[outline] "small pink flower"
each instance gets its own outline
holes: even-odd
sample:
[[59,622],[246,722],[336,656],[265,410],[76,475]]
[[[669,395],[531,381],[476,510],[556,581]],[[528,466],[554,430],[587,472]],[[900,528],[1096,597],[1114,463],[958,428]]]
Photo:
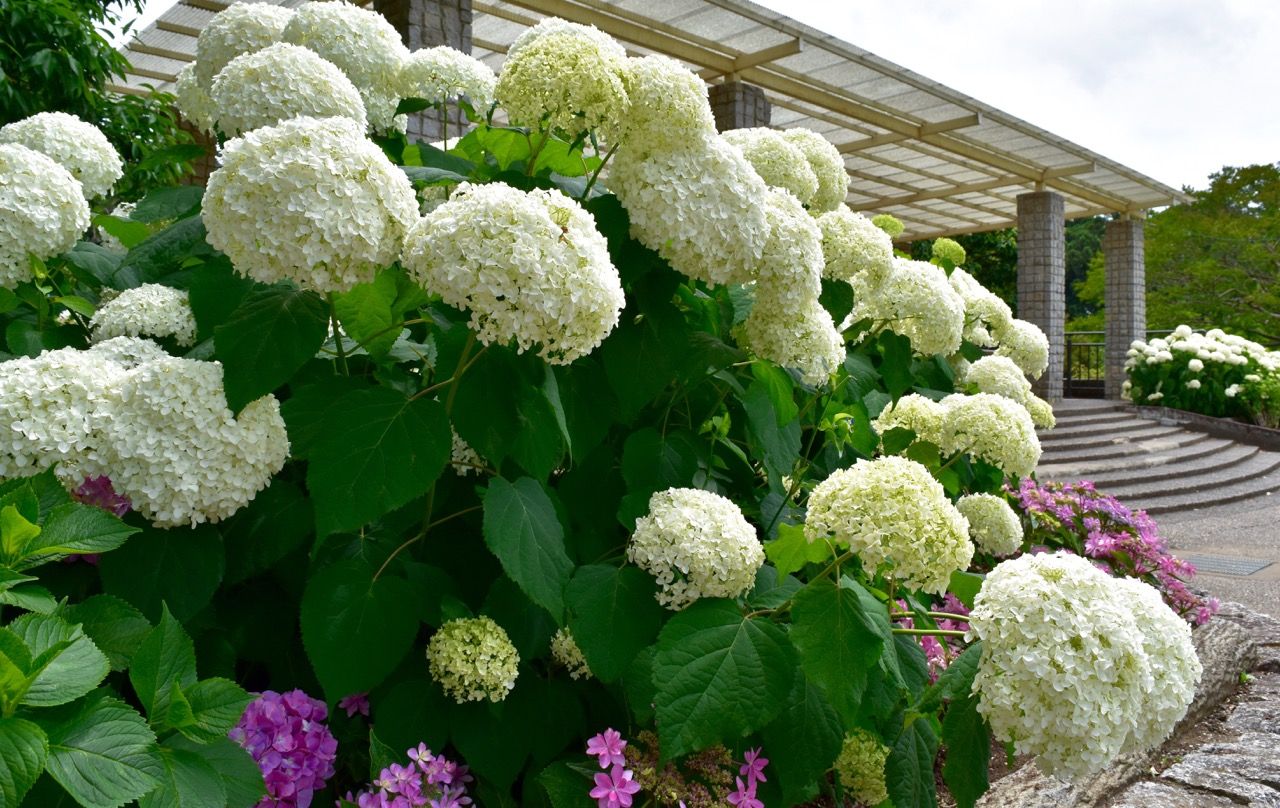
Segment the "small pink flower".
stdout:
[[366,717],[369,716],[370,707],[366,692],[356,693],[346,696],[339,700],[337,707],[346,711],[347,716],[352,717],[358,713]]
[[630,808],[633,802],[632,795],[640,791],[640,785],[633,780],[633,774],[630,770],[626,770],[620,765],[615,765],[608,774],[599,773],[594,776],[595,787],[589,792],[589,796],[597,800],[599,808]]
[[745,763],[740,768],[740,775],[745,776],[749,786],[759,782],[768,782],[763,770],[769,763],[768,759],[761,757],[762,748],[748,749],[744,754]]
[[627,744],[622,738],[619,732],[609,727],[602,733],[596,735],[589,739],[586,751],[588,755],[596,756],[601,769],[607,769],[611,766],[621,766],[625,764],[623,752]]
[[736,808],[764,808],[764,803],[757,799],[755,783],[751,783],[750,786],[744,785],[740,777],[735,779],[737,790],[728,796],[728,802]]

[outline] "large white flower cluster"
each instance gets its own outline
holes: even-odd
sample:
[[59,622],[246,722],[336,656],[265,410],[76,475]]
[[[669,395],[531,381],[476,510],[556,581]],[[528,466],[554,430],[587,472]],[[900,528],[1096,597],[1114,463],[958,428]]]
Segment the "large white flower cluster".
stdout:
[[979,392],[1000,395],[1017,402],[1026,408],[1036,428],[1051,429],[1055,424],[1052,406],[1032,392],[1031,385],[1021,369],[1008,356],[988,355],[980,358],[967,366],[962,374],[957,374],[957,379],[977,387]]
[[684,146],[646,154],[642,149],[620,149],[611,162],[608,183],[629,214],[632,236],[667,260],[677,272],[712,285],[747,283],[753,278],[769,235],[768,218],[760,201],[768,195],[768,188],[737,149],[715,135]]
[[176,108],[183,118],[201,132],[212,135],[215,131],[214,124],[215,111],[208,90],[200,84],[196,71],[196,62],[186,64],[178,73],[173,90]]
[[1039,378],[1048,367],[1049,355],[1049,346],[1047,337],[1039,327],[1032,323],[1018,319],[1010,319],[1007,325],[994,327],[992,334],[999,346],[996,351],[997,355],[1010,357],[1029,377]]
[[887,233],[861,214],[842,206],[818,217],[817,221],[822,233],[822,247],[825,261],[824,276],[830,279],[848,282],[861,290],[872,290],[879,288],[892,270],[894,260],[892,240]]
[[373,279],[376,272],[399,258],[406,232],[418,219],[418,204],[409,180],[364,134],[362,126],[347,118],[317,119],[300,116],[276,126],[257,129],[227,143],[222,152],[222,166],[210,176],[202,207],[209,243],[229,256],[238,272],[266,284],[287,278],[318,292],[339,292]]
[[194,345],[196,334],[196,322],[189,301],[187,292],[156,284],[145,285],[124,291],[98,308],[90,321],[91,337],[94,343],[122,336],[162,338],[172,338],[179,347]]
[[378,132],[396,129],[404,131],[405,119],[395,115],[398,99],[398,82],[402,68],[409,55],[397,31],[380,13],[340,0],[306,2],[297,9],[284,27],[280,37],[282,41],[309,48],[344,72],[361,95],[370,127]]
[[0,144],[0,288],[10,289],[32,278],[28,253],[44,260],[71,250],[90,223],[90,211],[78,181],[65,169],[43,154],[18,144]]
[[735,598],[753,589],[756,573],[766,559],[755,532],[736,504],[722,496],[702,490],[674,488],[652,494],[647,515],[639,519],[627,549],[628,559],[654,576],[659,588],[656,599],[669,609],[679,610],[702,597]]
[[118,152],[98,127],[70,114],[59,112],[41,112],[27,118],[0,127],[0,144],[8,143],[21,145],[46,155],[67,170],[81,185],[86,199],[92,199],[109,193],[114,184],[123,174],[123,163]]
[[432,101],[441,101],[465,95],[476,110],[483,111],[492,106],[497,78],[492,69],[479,60],[458,50],[444,46],[440,46],[411,52],[401,67],[398,79],[399,94],[406,98],[419,98]]
[[943,431],[940,446],[945,456],[964,452],[987,462],[1015,478],[1027,477],[1034,471],[1041,454],[1041,447],[1030,415],[1025,407],[1003,396],[981,393],[973,395],[948,395],[941,403],[945,411]]
[[891,750],[869,731],[856,727],[845,736],[840,752],[833,766],[842,786],[859,802],[866,805],[878,805],[888,800],[885,766]]
[[629,58],[623,78],[629,101],[623,141],[627,148],[651,155],[664,150],[687,148],[688,144],[707,140],[715,135],[715,125],[708,101],[707,85],[701,78],[672,58],[656,54],[640,58]]
[[949,284],[945,271],[931,263],[895,258],[891,270],[880,285],[862,290],[863,294],[855,294],[854,319],[869,319],[910,340],[914,352],[926,356],[936,354],[949,355],[960,349],[965,320],[965,303]]
[[216,75],[209,94],[217,128],[227,135],[235,135],[300,116],[320,118],[343,117],[356,121],[362,129],[366,126],[365,108],[358,90],[341,70],[305,47],[284,43],[276,43],[258,51],[238,56]]
[[960,497],[955,506],[968,520],[971,538],[978,547],[988,553],[998,556],[1011,555],[1021,547],[1024,534],[1021,522],[1005,498],[992,494],[978,493]]
[[807,203],[808,210],[815,216],[840,209],[845,209],[844,203],[847,197],[849,178],[843,158],[836,146],[816,132],[805,128],[792,128],[782,132],[783,137],[802,152],[814,173],[818,183],[816,192]]
[[584,131],[598,131],[613,143],[625,128],[628,100],[624,79],[627,67],[627,56],[621,45],[592,27],[549,18],[525,31],[509,50],[495,89],[497,101],[508,113],[512,121],[536,129],[561,129],[573,137]]
[[804,152],[781,132],[763,127],[727,130],[723,135],[724,139],[741,149],[744,155],[767,185],[789,191],[803,204],[809,204],[818,190],[818,179]]
[[458,703],[487,700],[495,703],[504,700],[513,688],[518,675],[519,653],[503,628],[487,616],[451,620],[443,624],[429,641],[426,653],[432,678],[440,685],[446,694]]
[[969,526],[963,514],[949,501],[942,486],[921,463],[892,455],[873,460],[858,460],[852,467],[836,471],[815,487],[809,498],[804,530],[809,542],[828,538],[847,546],[859,556],[868,571],[888,562],[883,573],[912,588],[940,595],[945,591],[953,572],[967,568],[974,550],[968,538]]
[[885,408],[872,422],[872,427],[877,435],[882,435],[892,429],[898,428],[912,430],[919,440],[940,444],[947,410],[940,403],[919,394],[913,393],[904,396]]
[[[294,13],[292,9],[270,3],[236,2],[214,16],[200,31],[196,46],[196,59],[193,71],[197,86],[207,93],[210,89],[216,75],[237,56],[257,51],[281,40],[284,30]],[[195,120],[184,110],[189,120]]]
[[977,345],[985,347],[994,347],[996,343],[992,333],[1007,328],[1012,318],[1012,312],[1007,303],[986,288],[963,269],[956,268],[950,273],[949,282],[964,301],[966,309],[966,318],[964,338]]
[[1105,768],[1122,750],[1148,747],[1166,737],[1191,701],[1200,673],[1188,626],[1166,607],[1158,594],[1140,595],[1138,588],[1151,589],[1141,582],[1124,583],[1097,570],[1087,559],[1069,554],[1024,555],[1000,564],[987,576],[969,617],[971,634],[984,642],[973,690],[979,695],[978,711],[988,720],[997,739],[1013,743],[1017,753],[1038,755],[1040,769],[1065,779],[1080,780]]
[[0,445],[0,478],[29,475],[57,463],[62,481],[73,489],[87,476],[109,476],[114,489],[157,526],[165,527],[219,520],[233,514],[266,485],[287,459],[289,444],[277,401],[271,395],[250,403],[236,418],[226,406],[220,364],[168,357],[155,343],[131,337],[116,337],[82,351],[69,348],[46,352],[35,358],[19,358],[0,365],[0,411],[11,426]]
[[537,190],[527,193],[500,183],[477,185],[463,183],[448,200],[417,223],[407,236],[404,263],[411,275],[426,289],[441,296],[446,303],[471,311],[471,325],[482,344],[515,342],[520,352],[540,344],[539,355],[553,364],[566,364],[593,351],[615,327],[625,300],[617,270],[612,265],[605,239],[596,229],[593,217],[576,202],[558,190]]

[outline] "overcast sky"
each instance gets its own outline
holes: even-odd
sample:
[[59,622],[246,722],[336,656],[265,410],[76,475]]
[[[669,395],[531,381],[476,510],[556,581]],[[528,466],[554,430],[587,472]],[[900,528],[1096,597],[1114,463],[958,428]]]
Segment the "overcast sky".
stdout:
[[1224,166],[1280,161],[1280,0],[1040,0],[756,0],[762,4],[1174,186],[1206,187],[1209,174]]

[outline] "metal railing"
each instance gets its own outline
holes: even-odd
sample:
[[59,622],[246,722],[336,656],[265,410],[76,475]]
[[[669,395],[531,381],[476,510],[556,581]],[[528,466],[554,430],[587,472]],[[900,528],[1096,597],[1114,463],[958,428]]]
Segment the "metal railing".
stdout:
[[[1065,333],[1064,374],[1064,396],[1071,398],[1105,398],[1106,356],[1105,331],[1075,331]],[[1147,339],[1171,334],[1172,330],[1152,330],[1145,333]]]

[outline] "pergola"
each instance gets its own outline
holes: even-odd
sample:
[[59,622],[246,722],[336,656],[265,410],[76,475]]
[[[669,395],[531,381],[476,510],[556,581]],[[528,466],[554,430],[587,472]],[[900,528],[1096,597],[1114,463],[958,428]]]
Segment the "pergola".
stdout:
[[[850,178],[849,206],[858,211],[892,213],[906,225],[903,241],[1014,227],[1019,232],[1018,313],[1047,331],[1051,346],[1050,371],[1038,382],[1039,392],[1051,399],[1061,398],[1065,315],[1065,219],[1113,213],[1104,240],[1107,282],[1107,394],[1118,398],[1125,350],[1146,331],[1142,222],[1147,209],[1183,202],[1184,194],[1127,167],[821,31],[743,0],[368,0],[398,28],[411,48],[445,44],[471,53],[498,70],[510,44],[523,30],[549,15],[595,26],[619,39],[633,54],[661,53],[679,59],[705,78],[720,129],[748,126],[807,127],[824,135],[842,151]],[[145,84],[167,89],[183,65],[194,58],[196,36],[212,16],[229,4],[223,0],[180,0],[125,47],[134,67],[120,91],[137,91]],[[432,134],[433,121],[411,122],[411,134]],[[274,0],[295,7],[303,0]]]

